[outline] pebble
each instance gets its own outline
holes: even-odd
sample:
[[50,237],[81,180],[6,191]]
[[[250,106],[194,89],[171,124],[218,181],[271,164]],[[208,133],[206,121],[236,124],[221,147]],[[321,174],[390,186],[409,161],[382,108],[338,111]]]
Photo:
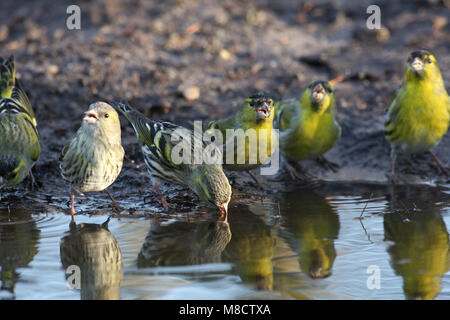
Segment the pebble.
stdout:
[[224,49],[223,48],[220,52],[220,57],[224,60],[229,60],[231,58],[231,54],[228,50]]
[[59,69],[57,65],[50,65],[48,68],[48,73],[53,76],[54,75],[56,75],[59,71]]
[[200,88],[196,86],[192,86],[183,90],[183,94],[186,99],[189,100],[197,100],[200,96]]

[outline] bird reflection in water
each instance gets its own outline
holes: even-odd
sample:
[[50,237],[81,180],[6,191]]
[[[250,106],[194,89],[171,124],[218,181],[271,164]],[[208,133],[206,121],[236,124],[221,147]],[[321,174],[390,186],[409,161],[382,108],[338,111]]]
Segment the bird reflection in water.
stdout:
[[230,241],[231,237],[230,228],[227,221],[221,221],[200,220],[192,222],[177,221],[167,224],[153,223],[145,239],[138,257],[138,267],[171,266],[191,265],[221,262],[221,255],[224,249]]
[[311,191],[303,190],[284,194],[282,200],[280,200],[281,228],[281,235],[292,249],[298,254],[301,270],[313,279],[324,278],[330,276],[336,254],[334,243],[338,236],[340,227],[339,218],[337,212],[333,209],[325,198]]
[[15,269],[28,267],[29,263],[33,260],[37,252],[38,244],[40,236],[40,231],[37,226],[31,215],[31,211],[23,208],[7,208],[0,210],[0,265],[1,269],[0,276],[0,291],[8,292],[12,295],[11,298],[15,298],[14,293],[15,284],[20,280],[20,276]]
[[449,235],[441,213],[442,205],[435,205],[440,202],[444,203],[449,201],[433,201],[430,196],[430,192],[424,193],[404,189],[400,191],[394,191],[389,202],[389,208],[384,217],[385,240],[393,241],[387,250],[391,258],[391,264],[396,274],[403,278],[403,291],[407,299],[433,299],[441,292],[441,278],[448,270]]
[[60,247],[60,253],[62,265],[66,270],[70,265],[75,265],[79,267],[81,272],[80,295],[82,300],[109,300],[120,299],[119,289],[123,274],[122,256],[120,248],[117,241],[108,229],[109,218],[102,224],[93,224],[83,223],[76,225],[75,221],[70,223],[70,229],[61,240]]
[[228,216],[233,236],[224,253],[225,260],[233,263],[235,270],[239,275],[243,282],[250,284],[261,290],[273,290],[273,265],[272,260],[274,255],[275,241],[270,226],[266,224],[262,217],[250,211],[248,207],[244,206],[239,206],[233,210],[233,213]]

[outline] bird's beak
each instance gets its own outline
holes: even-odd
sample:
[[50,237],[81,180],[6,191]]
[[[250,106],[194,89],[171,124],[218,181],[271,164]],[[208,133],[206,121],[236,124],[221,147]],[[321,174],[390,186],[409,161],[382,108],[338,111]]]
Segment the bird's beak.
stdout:
[[219,220],[222,221],[227,221],[227,214],[228,208],[228,204],[224,204],[224,205],[218,207],[218,208],[221,213],[220,217],[219,215]]
[[315,86],[313,90],[312,95],[313,100],[317,103],[321,102],[324,99],[325,95],[325,91],[324,87],[320,84],[319,84]]
[[257,108],[256,113],[257,119],[265,119],[269,117],[270,115],[270,108],[268,104],[267,103],[263,103],[262,105]]
[[415,57],[412,62],[411,65],[412,70],[415,72],[420,72],[424,70],[424,65],[421,59],[417,57]]
[[97,112],[93,110],[89,110],[84,113],[86,116],[82,119],[85,121],[89,124],[93,124],[97,122],[99,120]]

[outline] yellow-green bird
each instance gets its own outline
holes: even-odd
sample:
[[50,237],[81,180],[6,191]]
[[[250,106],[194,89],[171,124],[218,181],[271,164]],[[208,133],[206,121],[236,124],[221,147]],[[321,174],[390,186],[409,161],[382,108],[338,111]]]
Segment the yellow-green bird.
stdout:
[[60,156],[60,167],[63,178],[70,184],[71,204],[71,210],[72,218],[75,213],[74,206],[74,201],[75,193],[83,195],[84,192],[100,191],[105,190],[113,202],[114,207],[118,207],[112,196],[106,188],[112,184],[121,172],[124,155],[124,151],[121,142],[121,131],[119,117],[116,111],[108,104],[104,102],[97,102],[90,105],[89,109],[85,113],[81,126],[73,138],[63,149]]
[[[302,95],[299,101],[295,99],[284,100],[279,103],[276,108],[275,127],[280,130],[279,141],[280,153],[289,161],[295,161],[307,159],[316,159],[322,164],[334,170],[337,165],[326,160],[323,154],[332,148],[340,138],[341,132],[340,126],[336,119],[336,111],[334,91],[331,85],[325,81],[312,81]],[[297,176],[295,170],[289,164],[288,166],[292,175]]]
[[1,94],[0,101],[0,188],[5,185],[18,185],[28,174],[33,181],[31,170],[35,163],[39,158],[41,149],[35,116],[30,102],[19,82],[15,77],[15,70],[14,57],[12,56],[7,59],[0,58],[0,90]]
[[[209,122],[203,129],[215,129],[221,132],[223,139],[223,166],[226,170],[239,171],[247,171],[254,180],[259,184],[258,180],[248,171],[257,168],[266,162],[272,155],[275,151],[277,143],[272,134],[274,113],[274,101],[266,92],[259,92],[246,99],[242,105],[236,113],[227,118]],[[226,131],[233,131],[237,133],[241,132],[248,135],[249,139],[240,144],[239,138],[232,138]]]
[[419,50],[411,53],[408,58],[405,77],[386,110],[385,119],[385,135],[391,146],[391,156],[392,160],[391,173],[393,182],[395,182],[395,164],[398,152],[411,153],[418,153],[428,151],[433,157],[443,172],[448,173],[444,166],[430,149],[439,143],[448,130],[450,119],[450,101],[436,59],[429,51]]
[[[135,130],[154,189],[159,195],[166,211],[169,205],[159,189],[160,181],[165,181],[188,187],[195,192],[200,199],[220,210],[223,221],[227,218],[228,205],[232,194],[231,187],[219,161],[212,159],[208,163],[204,157],[195,157],[199,154],[194,150],[196,143],[200,143],[201,153],[207,145],[192,131],[169,122],[156,121],[149,119],[128,105],[119,102],[113,106],[122,113],[130,122]],[[220,150],[213,144],[209,144],[216,152],[216,156],[221,157]]]

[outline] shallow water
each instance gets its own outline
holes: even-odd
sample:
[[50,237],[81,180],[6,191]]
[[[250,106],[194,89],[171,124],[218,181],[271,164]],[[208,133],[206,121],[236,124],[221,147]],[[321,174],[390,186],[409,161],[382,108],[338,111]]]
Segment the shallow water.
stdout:
[[[222,299],[366,299],[450,299],[449,226],[450,222],[449,191],[436,188],[328,184],[312,188],[299,188],[291,192],[274,194],[249,205],[231,204],[228,223],[214,221],[212,217],[184,213],[167,218],[162,215],[157,219],[111,217],[107,227],[103,225],[108,219],[107,215],[76,215],[76,225],[70,225],[70,217],[59,212],[34,213],[15,204],[0,209],[0,253],[1,279],[0,298],[7,299]],[[66,274],[66,268],[72,265],[78,266],[81,274],[78,278]],[[82,290],[72,289],[69,284],[79,284]]]

